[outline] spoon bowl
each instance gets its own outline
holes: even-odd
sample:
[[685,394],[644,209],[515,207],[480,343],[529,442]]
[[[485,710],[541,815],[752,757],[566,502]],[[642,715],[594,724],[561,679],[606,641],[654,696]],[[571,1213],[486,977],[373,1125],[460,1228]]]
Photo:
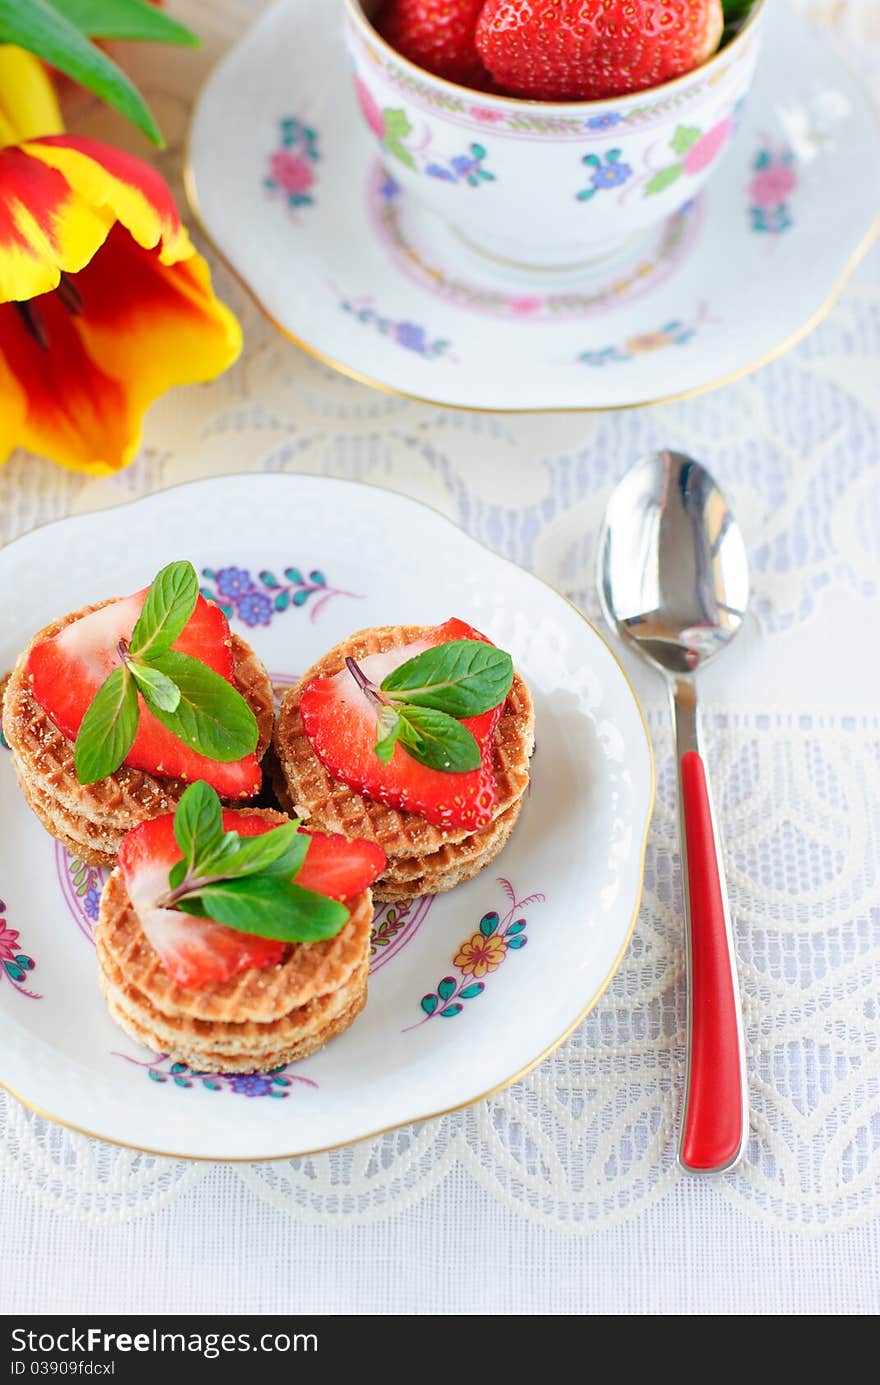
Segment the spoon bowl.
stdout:
[[660,450],[630,470],[617,486],[608,505],[599,546],[599,590],[606,618],[625,640],[666,673],[676,675],[693,673],[723,649],[739,630],[749,601],[748,563],[742,534],[721,491],[704,467],[683,453]]

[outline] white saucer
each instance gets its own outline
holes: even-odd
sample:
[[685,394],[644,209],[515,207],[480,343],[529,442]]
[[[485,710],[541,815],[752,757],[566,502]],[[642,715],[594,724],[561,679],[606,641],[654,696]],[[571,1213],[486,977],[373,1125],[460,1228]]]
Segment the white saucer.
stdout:
[[112,1023],[100,994],[92,932],[104,873],[71,858],[42,828],[21,797],[9,751],[0,748],[0,836],[4,845],[0,883],[0,1083],[45,1115],[101,1137],[152,1151],[194,1157],[250,1159],[298,1154],[344,1143],[475,1101],[515,1079],[553,1050],[596,1002],[623,956],[635,923],[653,793],[652,755],[645,725],[629,683],[609,647],[573,606],[539,580],[481,546],[431,509],[398,495],[353,482],[278,474],[224,478],[185,485],[110,511],[65,520],[30,533],[0,551],[0,671],[9,668],[34,632],[59,614],[110,594],[136,590],[166,561],[187,555],[200,571],[205,592],[221,603],[279,682],[291,679],[354,629],[386,623],[435,623],[455,613],[480,627],[511,651],[535,695],[538,742],[529,799],[504,854],[477,879],[439,897],[379,909],[374,923],[369,1000],[353,1028],[312,1058],[271,1075],[248,1078],[198,1073],[139,1047]]
[[[789,347],[819,321],[876,233],[880,168],[880,127],[868,95],[834,54],[776,0],[768,12],[765,48],[736,139],[699,202],[686,207],[656,232],[590,271],[534,274],[491,262],[401,193],[393,179],[393,157],[382,170],[354,94],[340,23],[306,0],[285,0],[265,15],[213,73],[198,103],[191,132],[188,184],[193,208],[208,235],[277,325],[308,351],[349,374],[381,388],[452,406],[512,410],[624,407],[699,392],[746,373]],[[651,156],[657,168],[677,156],[659,148]],[[481,141],[491,154],[491,127]],[[409,120],[418,138],[418,112]]]

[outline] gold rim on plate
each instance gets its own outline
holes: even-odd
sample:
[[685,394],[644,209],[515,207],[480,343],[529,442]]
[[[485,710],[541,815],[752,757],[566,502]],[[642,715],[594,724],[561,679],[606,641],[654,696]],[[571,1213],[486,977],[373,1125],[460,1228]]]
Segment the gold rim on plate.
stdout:
[[[258,1163],[310,1157],[374,1139],[395,1130],[441,1118],[489,1099],[525,1077],[556,1051],[584,1021],[608,989],[622,962],[631,942],[642,901],[648,836],[655,803],[656,773],[652,742],[644,711],[630,679],[609,640],[573,602],[549,582],[499,554],[464,531],[439,509],[425,501],[397,492],[388,493],[427,510],[501,563],[518,569],[552,592],[579,616],[608,652],[626,684],[644,730],[650,773],[650,790],[638,868],[639,874],[636,900],[629,927],[622,945],[601,985],[585,1007],[556,1039],[520,1070],[489,1089],[450,1107],[421,1114],[334,1144],[279,1154],[222,1156],[184,1154],[132,1144],[76,1125],[36,1105],[0,1078],[0,1087],[35,1114],[76,1133],[120,1147],[152,1156],[213,1163]],[[5,545],[5,550],[24,541],[37,531],[55,525],[92,517],[135,505],[153,496],[188,487],[246,478],[251,481],[261,473],[247,472],[176,483],[103,510],[96,510],[39,525]],[[387,489],[362,480],[336,477],[309,478],[324,483],[366,486],[381,492]],[[292,481],[300,479],[296,473],[273,473]]]

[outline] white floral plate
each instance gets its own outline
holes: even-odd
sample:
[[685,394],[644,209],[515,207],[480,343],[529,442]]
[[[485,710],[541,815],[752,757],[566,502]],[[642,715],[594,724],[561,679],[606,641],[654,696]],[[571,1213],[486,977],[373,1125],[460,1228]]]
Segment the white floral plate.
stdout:
[[441,621],[455,612],[511,651],[536,696],[538,743],[529,800],[506,852],[483,876],[447,895],[376,913],[368,1007],[352,1029],[313,1058],[268,1076],[240,1077],[195,1073],[134,1045],[110,1020],[98,991],[92,931],[103,876],[70,856],[43,831],[20,797],[9,753],[0,749],[0,1025],[0,1083],[53,1119],[130,1146],[181,1156],[242,1159],[291,1155],[333,1146],[475,1101],[520,1076],[560,1043],[598,998],[620,961],[632,931],[640,897],[645,840],[653,796],[653,764],[646,728],[632,690],[608,646],[575,608],[539,580],[482,547],[432,510],[400,496],[358,483],[283,475],[252,475],[191,483],[104,513],[71,518],[32,532],[0,552],[1,669],[9,668],[34,631],[59,614],[107,595],[136,590],[165,562],[187,555],[200,570],[204,591],[226,607],[233,625],[250,640],[278,682],[291,679],[352,630],[374,624]]
[[[199,101],[192,126],[188,178],[191,203],[207,234],[279,327],[314,355],[369,383],[437,403],[486,409],[535,410],[619,407],[667,399],[710,388],[755,368],[794,343],[821,318],[877,231],[880,131],[871,100],[842,62],[777,0],[768,8],[764,54],[734,141],[704,194],[631,249],[587,273],[538,275],[504,269],[469,250],[452,231],[410,202],[394,180],[393,144],[383,168],[355,99],[341,25],[307,0],[284,0],[256,25],[213,73]],[[684,114],[672,147],[648,147],[645,169],[627,163],[626,138],[596,197],[642,196],[667,171],[686,181],[689,150],[709,158],[713,132],[690,129]],[[456,196],[480,197],[499,132],[490,125],[479,133],[479,168],[468,151],[475,136],[463,130],[461,158],[424,171],[460,183]],[[419,146],[419,111],[401,95],[413,151]]]

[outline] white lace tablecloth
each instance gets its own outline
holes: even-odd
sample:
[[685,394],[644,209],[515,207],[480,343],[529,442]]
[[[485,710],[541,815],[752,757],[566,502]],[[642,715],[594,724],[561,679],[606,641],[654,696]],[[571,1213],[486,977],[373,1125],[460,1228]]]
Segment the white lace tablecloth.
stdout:
[[[212,385],[175,393],[152,410],[142,454],[128,472],[105,481],[73,476],[21,454],[0,471],[0,542],[49,519],[114,503],[184,478],[270,468],[359,478],[425,499],[490,546],[534,570],[596,614],[591,576],[597,526],[611,483],[644,449],[676,445],[706,460],[729,493],[750,541],[756,612],[739,648],[706,676],[707,736],[725,838],[744,998],[752,1130],[744,1165],[717,1181],[684,1178],[673,1161],[684,1054],[683,960],[672,752],[662,685],[634,669],[657,749],[659,789],[639,928],[615,982],[575,1036],[526,1080],[468,1111],[316,1158],[264,1165],[227,1166],[164,1161],[90,1141],[48,1124],[0,1093],[0,1300],[6,1313],[35,1311],[569,1313],[863,1313],[880,1311],[880,732],[877,641],[880,589],[880,249],[864,262],[834,312],[799,349],[748,379],[695,401],[611,415],[511,417],[451,413],[372,392],[326,370],[275,334],[225,273],[217,278],[246,325],[247,352],[235,370]],[[206,36],[204,53],[141,53],[132,61],[171,141],[158,162],[178,185],[187,113],[199,76],[259,6],[244,0],[171,6]],[[875,81],[880,71],[880,9],[875,0],[805,0],[800,7],[831,28]],[[121,126],[84,98],[77,126],[120,139]]]

